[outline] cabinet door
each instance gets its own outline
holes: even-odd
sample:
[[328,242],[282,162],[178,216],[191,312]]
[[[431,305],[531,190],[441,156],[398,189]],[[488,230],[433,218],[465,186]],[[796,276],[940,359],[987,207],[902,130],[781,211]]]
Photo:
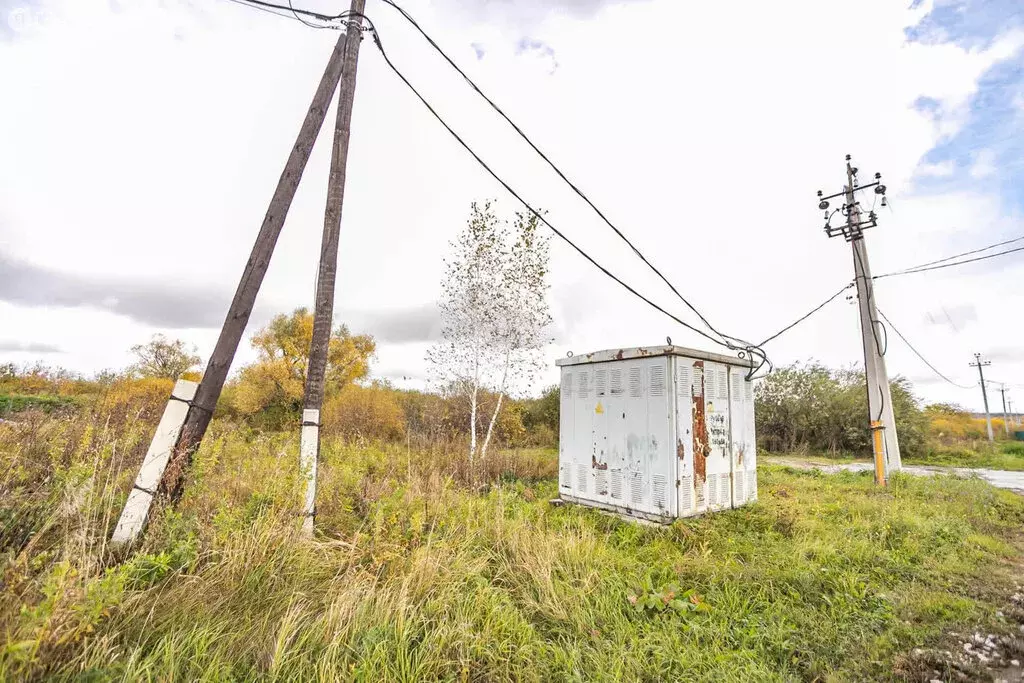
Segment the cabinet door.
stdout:
[[697,513],[697,493],[695,488],[694,461],[693,415],[694,369],[692,360],[676,356],[674,360],[676,413],[675,427],[676,435],[677,508],[677,516],[681,517],[690,516]]

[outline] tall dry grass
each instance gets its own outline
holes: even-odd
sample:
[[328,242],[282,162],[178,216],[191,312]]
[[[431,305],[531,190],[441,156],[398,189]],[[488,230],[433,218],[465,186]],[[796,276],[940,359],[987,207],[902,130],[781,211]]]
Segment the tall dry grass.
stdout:
[[14,425],[0,425],[0,543],[3,589],[0,595],[0,680],[178,681],[640,680],[881,680],[892,677],[899,654],[959,624],[987,623],[1012,581],[1002,563],[1020,554],[1015,540],[1024,517],[1022,500],[976,481],[895,478],[889,491],[877,491],[867,475],[822,476],[771,469],[762,472],[761,504],[660,529],[640,526],[576,507],[552,508],[545,501],[556,494],[554,454],[549,451],[503,452],[470,477],[463,449],[325,441],[315,540],[298,534],[301,485],[295,434],[267,434],[216,421],[196,458],[186,496],[177,510],[159,510],[140,547],[122,555],[105,544],[147,444],[152,424],[130,413],[112,417],[97,412],[74,419],[26,416]]

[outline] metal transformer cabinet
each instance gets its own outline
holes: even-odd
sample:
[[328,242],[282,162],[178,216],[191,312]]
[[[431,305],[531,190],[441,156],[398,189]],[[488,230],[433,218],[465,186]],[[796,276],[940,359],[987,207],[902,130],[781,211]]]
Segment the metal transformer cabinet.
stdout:
[[757,498],[756,449],[752,384],[745,379],[750,369],[743,359],[673,346],[608,350],[561,359],[559,458],[559,491],[561,499],[661,522],[746,504]]

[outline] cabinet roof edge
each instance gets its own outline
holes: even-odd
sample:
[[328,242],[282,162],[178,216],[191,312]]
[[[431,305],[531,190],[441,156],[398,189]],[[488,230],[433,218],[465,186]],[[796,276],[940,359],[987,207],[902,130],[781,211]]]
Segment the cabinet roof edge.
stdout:
[[641,358],[645,358],[661,356],[676,356],[708,361],[746,368],[751,367],[751,360],[747,358],[741,358],[673,345],[669,346],[663,345],[659,346],[611,349],[584,354],[580,354],[556,360],[556,366],[560,367],[592,363],[611,362]]

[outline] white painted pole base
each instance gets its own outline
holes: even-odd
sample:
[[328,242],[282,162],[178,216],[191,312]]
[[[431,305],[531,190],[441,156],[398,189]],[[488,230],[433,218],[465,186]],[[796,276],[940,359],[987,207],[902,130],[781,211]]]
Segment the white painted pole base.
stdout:
[[198,390],[198,383],[186,380],[178,380],[159,423],[111,539],[112,545],[121,546],[134,543],[146,523],[154,495],[169,461],[172,450],[177,442],[188,412],[189,405]]
[[319,442],[319,422],[320,410],[305,409],[303,415],[300,443],[300,462],[301,470],[307,482],[303,512],[302,531],[305,536],[312,537],[314,528]]

